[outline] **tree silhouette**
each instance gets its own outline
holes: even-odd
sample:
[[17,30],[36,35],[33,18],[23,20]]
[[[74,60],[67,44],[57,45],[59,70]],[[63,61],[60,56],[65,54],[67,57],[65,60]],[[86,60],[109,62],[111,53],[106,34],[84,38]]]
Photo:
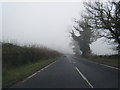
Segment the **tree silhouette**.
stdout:
[[102,37],[104,37],[110,40],[114,40],[114,41],[117,45],[116,50],[117,48],[119,55],[120,53],[120,1],[113,2],[109,2],[111,1],[104,3],[99,1],[97,2],[92,2],[94,3],[89,2],[85,2],[84,4],[86,8],[87,14],[88,12],[89,19],[91,19],[91,23],[94,28],[94,29],[98,30],[102,30],[100,31],[105,32],[100,35]]
[[[79,25],[77,26],[73,26],[73,30],[69,33],[71,33],[71,36],[73,39],[74,40],[77,42],[78,42],[79,48],[82,53],[82,57],[83,55],[84,57],[90,55],[91,53],[90,46],[88,45],[92,44],[90,43],[94,41],[93,36],[94,36],[93,32],[94,33],[91,28],[91,25],[89,23],[89,19],[85,18],[82,19],[84,20],[79,21],[81,20],[77,21],[74,21]],[[77,36],[75,32],[76,32],[76,31],[80,34]]]

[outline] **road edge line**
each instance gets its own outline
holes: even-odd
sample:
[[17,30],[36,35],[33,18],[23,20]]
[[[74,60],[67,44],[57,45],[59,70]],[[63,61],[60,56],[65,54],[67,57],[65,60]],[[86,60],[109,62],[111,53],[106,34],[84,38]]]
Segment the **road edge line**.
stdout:
[[99,63],[101,64],[100,65],[107,67],[118,70],[120,70],[119,68],[108,65]]
[[[91,62],[92,62],[92,63],[101,65],[107,67],[118,70],[120,70],[120,68],[119,68],[109,65],[97,62],[90,60],[84,59]],[[79,59],[80,58],[72,57],[75,59]]]
[[38,73],[47,68],[56,62],[55,60],[54,62],[53,62],[46,66],[37,71],[31,75],[27,77],[23,80],[21,82],[23,83],[34,76]]

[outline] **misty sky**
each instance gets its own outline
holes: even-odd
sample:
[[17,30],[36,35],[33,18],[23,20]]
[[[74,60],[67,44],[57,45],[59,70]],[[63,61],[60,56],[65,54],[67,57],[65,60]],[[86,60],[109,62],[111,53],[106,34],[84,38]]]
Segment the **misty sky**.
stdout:
[[[18,3],[12,2],[10,3],[0,3],[0,20],[0,25],[2,32],[3,40],[13,40],[22,43],[27,44],[31,43],[32,44],[38,44],[46,46],[53,49],[58,50],[65,53],[72,53],[72,51],[69,45],[70,42],[69,31],[73,24],[73,18],[79,18],[83,10],[83,6],[81,2],[42,2],[36,3],[34,2],[30,3],[20,2]],[[111,54],[116,53],[111,50],[112,49],[107,48],[107,44],[106,44],[100,40],[97,40],[99,41],[93,43],[91,46],[93,53],[100,54]],[[1,41],[1,36],[0,39]],[[2,10],[1,8],[2,6]]]

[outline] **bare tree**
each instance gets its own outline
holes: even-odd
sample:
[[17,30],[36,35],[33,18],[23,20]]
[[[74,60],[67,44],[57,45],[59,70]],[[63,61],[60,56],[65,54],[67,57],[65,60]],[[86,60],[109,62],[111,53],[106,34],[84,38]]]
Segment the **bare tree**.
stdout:
[[118,46],[115,48],[117,49],[119,54],[120,54],[120,1],[112,2],[108,1],[110,2],[104,2],[104,3],[99,1],[97,2],[92,2],[94,3],[89,2],[85,2],[84,4],[86,8],[86,10],[89,16],[89,18],[91,21],[92,27],[97,30],[100,30],[105,33],[101,33],[101,35],[99,36],[104,37],[110,40],[114,40],[115,44],[116,42]]

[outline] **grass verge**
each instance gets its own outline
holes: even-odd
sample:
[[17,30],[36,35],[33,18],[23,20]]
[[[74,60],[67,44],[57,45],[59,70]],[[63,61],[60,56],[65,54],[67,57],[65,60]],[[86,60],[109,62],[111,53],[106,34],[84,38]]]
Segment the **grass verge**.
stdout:
[[111,57],[109,58],[104,56],[100,57],[98,56],[94,57],[90,56],[92,57],[84,57],[78,56],[76,57],[80,58],[84,60],[88,60],[92,61],[103,64],[109,65],[115,67],[120,68],[119,65],[120,67],[120,59],[117,57],[113,57],[115,58]]
[[4,71],[2,75],[2,82],[3,88],[7,88],[19,81],[23,80],[24,79],[30,75],[34,73],[44,67],[53,62],[57,60],[58,56],[57,58],[54,58],[46,60],[39,61],[31,64],[22,65],[22,66],[14,68],[10,68]]
[[119,68],[119,64],[120,64],[117,59],[113,59],[101,58],[90,58],[88,59],[99,63],[108,65]]

